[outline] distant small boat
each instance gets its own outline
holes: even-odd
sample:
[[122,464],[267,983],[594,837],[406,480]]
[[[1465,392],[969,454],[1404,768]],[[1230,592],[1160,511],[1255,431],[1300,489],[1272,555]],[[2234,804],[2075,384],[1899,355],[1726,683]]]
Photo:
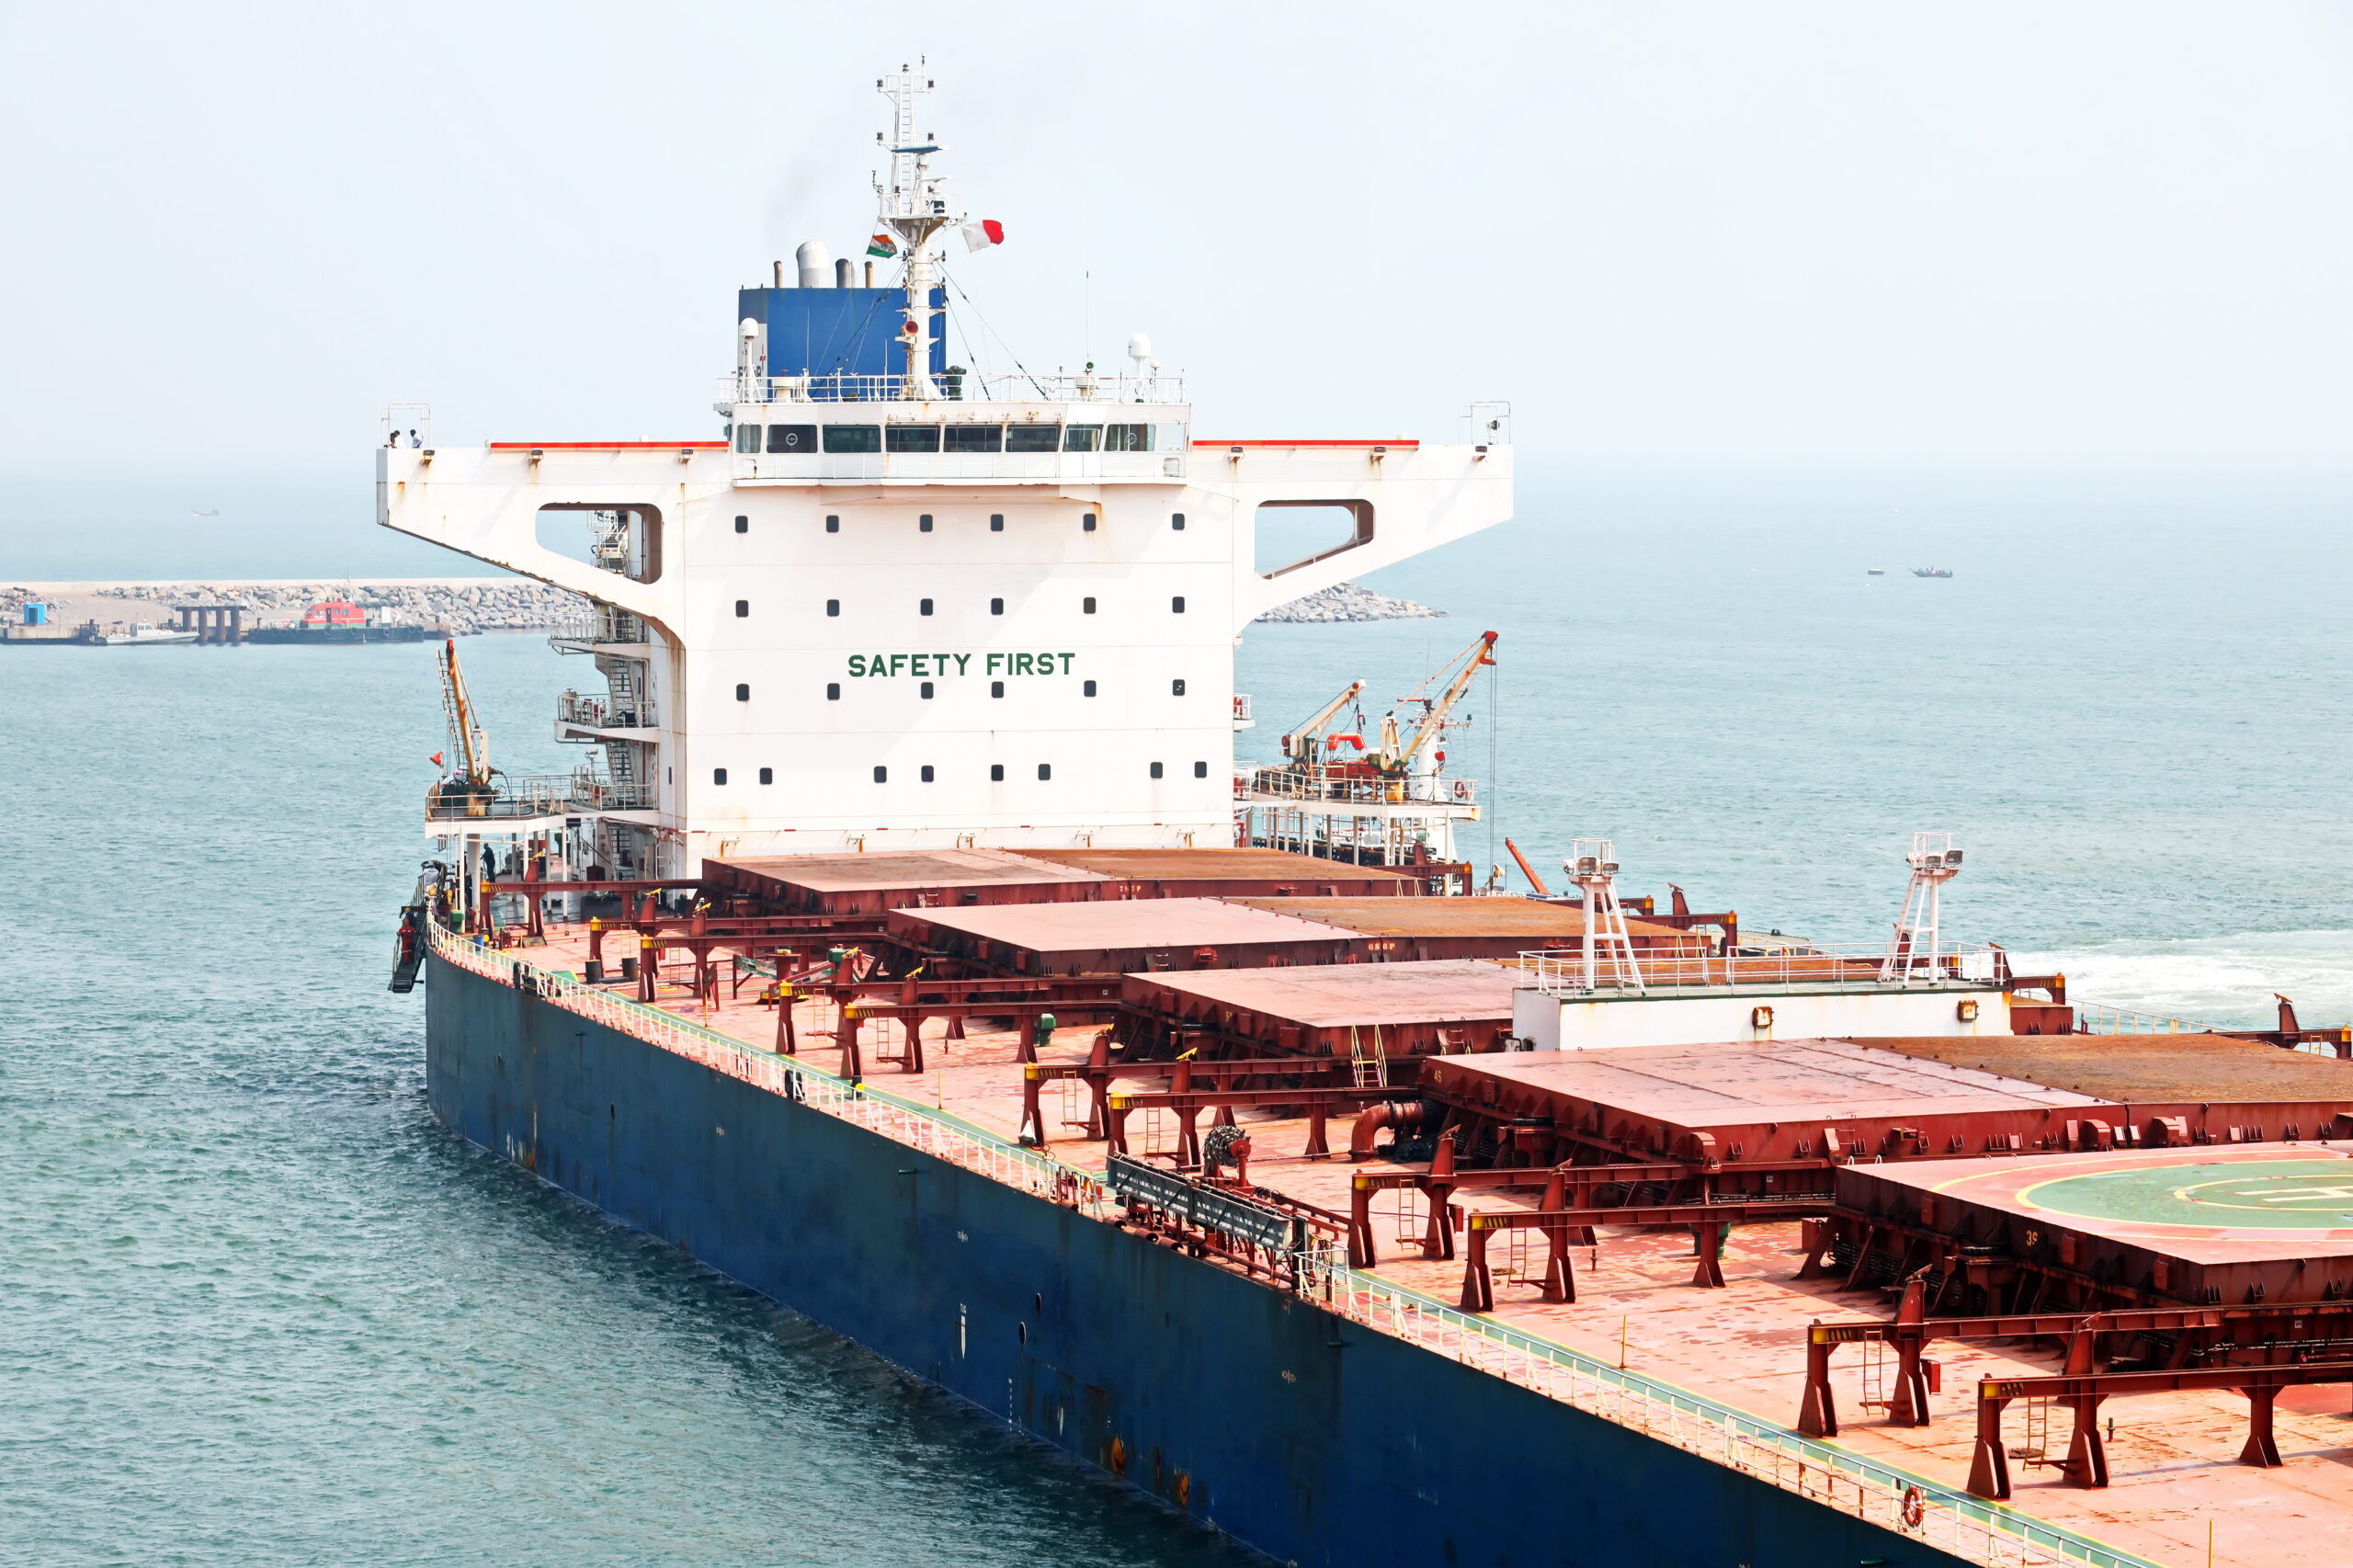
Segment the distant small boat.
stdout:
[[1867,568],[1867,575],[1877,576],[1884,575],[1886,571],[1882,568]]
[[1953,577],[1954,574],[1951,569],[1940,567],[1911,568],[1913,575],[1919,578],[1946,579]]
[[128,631],[99,633],[94,641],[100,645],[115,646],[127,645],[159,645],[194,642],[198,637],[194,631],[158,628],[150,622],[134,622]]

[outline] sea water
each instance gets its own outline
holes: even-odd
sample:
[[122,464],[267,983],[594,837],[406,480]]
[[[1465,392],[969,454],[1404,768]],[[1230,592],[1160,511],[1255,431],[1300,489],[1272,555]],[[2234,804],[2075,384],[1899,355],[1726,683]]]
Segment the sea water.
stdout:
[[[422,998],[386,994],[394,915],[425,849],[417,824],[442,734],[430,645],[327,648],[0,650],[16,723],[14,831],[0,918],[0,1562],[252,1564],[1188,1563],[1226,1560],[1228,1549],[808,1324],[458,1142],[431,1119],[422,1093]],[[1915,827],[1955,831],[1969,860],[1946,894],[1947,930],[2065,967],[2079,995],[2214,1022],[2264,1022],[2279,989],[2313,1023],[2353,1019],[2353,900],[2342,793],[2349,741],[2342,498],[2325,487],[2069,487],[1598,483],[1524,504],[1526,519],[1373,580],[1448,610],[1441,620],[1250,630],[1238,657],[1261,720],[1238,748],[1265,760],[1281,729],[1361,676],[1370,716],[1489,627],[1504,635],[1446,748],[1495,814],[1464,839],[1483,865],[1508,834],[1544,875],[1578,835],[1614,837],[1630,892],[1685,885],[1695,905],[1830,941],[1881,937],[1903,895],[1902,855]],[[532,637],[480,637],[460,645],[502,767],[555,771],[577,756],[551,739],[553,694],[593,672]],[[73,575],[128,574],[136,563],[91,559]]]

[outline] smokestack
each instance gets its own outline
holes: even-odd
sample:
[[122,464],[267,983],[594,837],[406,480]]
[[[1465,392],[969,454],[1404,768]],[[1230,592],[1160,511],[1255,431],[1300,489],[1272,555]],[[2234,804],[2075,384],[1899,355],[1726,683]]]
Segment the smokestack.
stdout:
[[844,289],[857,288],[856,264],[848,257],[837,259],[835,264],[835,286]]
[[870,289],[876,288],[876,263],[871,259],[864,261],[865,286]]
[[783,275],[784,264],[780,258],[774,262],[774,277],[773,287],[779,289],[785,287]]
[[799,245],[796,252],[799,286],[805,289],[826,288],[832,281],[829,250],[823,241],[812,240]]

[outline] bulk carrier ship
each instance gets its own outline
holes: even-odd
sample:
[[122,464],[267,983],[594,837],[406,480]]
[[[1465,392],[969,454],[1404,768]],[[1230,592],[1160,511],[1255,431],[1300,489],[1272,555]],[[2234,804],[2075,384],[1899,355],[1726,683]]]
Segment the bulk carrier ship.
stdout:
[[[1452,839],[1483,807],[1443,756],[1449,714],[1499,643],[1489,632],[1381,727],[1343,717],[1357,686],[1285,735],[1279,763],[1236,767],[1233,646],[1264,609],[1505,520],[1513,461],[1501,407],[1482,409],[1472,442],[1201,437],[1184,388],[1138,341],[1123,373],[982,375],[947,360],[942,245],[1005,237],[958,211],[915,107],[933,83],[906,68],[877,82],[892,107],[872,268],[803,245],[792,276],[739,292],[719,440],[385,445],[377,455],[382,524],[584,595],[594,608],[553,642],[604,683],[561,699],[555,725],[591,759],[564,775],[494,771],[452,652],[443,661],[453,748],[425,816],[444,847],[404,914],[394,989],[426,981],[429,1101],[467,1139],[850,1336],[913,1373],[1283,1562],[1987,1565],[2338,1562],[2353,1512],[2344,1410],[2353,1369],[2353,1035],[2298,1025],[2233,1032],[2102,1010],[1942,929],[1941,896],[1963,856],[1938,833],[1890,858],[1891,939],[1854,950],[1744,932],[1736,916],[1620,893],[1608,840],[1577,840],[1560,895],[1477,883]],[[1338,507],[1354,525],[1341,545],[1268,573],[1254,564],[1263,509]],[[547,543],[586,524],[587,561]]]

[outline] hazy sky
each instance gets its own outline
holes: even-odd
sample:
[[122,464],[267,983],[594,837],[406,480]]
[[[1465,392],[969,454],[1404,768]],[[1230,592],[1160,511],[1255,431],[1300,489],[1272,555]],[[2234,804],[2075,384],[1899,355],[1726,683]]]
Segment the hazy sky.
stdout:
[[812,235],[853,253],[870,218],[877,74],[924,52],[940,86],[923,114],[972,214],[1003,221],[1008,243],[954,267],[985,315],[991,368],[1110,359],[1139,327],[1189,374],[1203,436],[1452,434],[1470,399],[1509,399],[1529,455],[1594,460],[2339,463],[2353,446],[2353,16],[2345,6],[2106,4],[991,5],[51,5],[0,0],[0,465],[18,473],[207,454],[316,461],[365,453],[388,400],[429,400],[438,439],[712,437],[736,287]]

